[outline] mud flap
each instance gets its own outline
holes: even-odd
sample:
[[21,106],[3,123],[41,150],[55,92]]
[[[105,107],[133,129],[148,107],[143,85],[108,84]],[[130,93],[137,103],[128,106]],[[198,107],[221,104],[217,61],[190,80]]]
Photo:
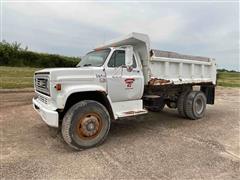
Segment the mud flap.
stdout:
[[207,99],[207,104],[214,104],[215,98],[215,86],[213,85],[209,85],[207,86],[201,86],[201,91],[204,92],[205,95]]

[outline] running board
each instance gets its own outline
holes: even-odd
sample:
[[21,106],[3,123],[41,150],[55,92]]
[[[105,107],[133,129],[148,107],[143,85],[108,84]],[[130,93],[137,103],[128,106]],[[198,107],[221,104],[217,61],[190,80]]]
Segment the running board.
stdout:
[[113,112],[114,112],[115,119],[124,117],[140,115],[145,114],[148,112],[147,110],[143,109],[143,104],[142,100],[132,100],[130,101],[126,101],[116,102],[112,103]]
[[124,117],[135,116],[144,114],[148,113],[148,111],[144,109],[142,109],[138,111],[131,111],[121,112],[117,113],[117,116],[120,118]]

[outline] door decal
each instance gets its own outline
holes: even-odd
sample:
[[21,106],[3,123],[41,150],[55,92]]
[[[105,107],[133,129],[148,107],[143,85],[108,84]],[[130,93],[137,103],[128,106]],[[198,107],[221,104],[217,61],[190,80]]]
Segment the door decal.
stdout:
[[132,85],[135,80],[134,78],[127,78],[126,80],[125,78],[126,88],[127,89],[132,89]]

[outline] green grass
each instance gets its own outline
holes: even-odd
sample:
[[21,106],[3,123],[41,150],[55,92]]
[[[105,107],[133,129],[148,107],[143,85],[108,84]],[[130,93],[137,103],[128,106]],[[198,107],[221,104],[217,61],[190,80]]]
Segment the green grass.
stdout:
[[33,87],[33,76],[35,71],[39,69],[35,68],[23,67],[12,67],[0,66],[0,89],[5,89],[22,88],[26,88]]
[[[0,89],[5,89],[22,88],[26,88],[33,87],[33,76],[35,71],[40,69],[35,68],[23,67],[12,67],[0,66]],[[218,80],[217,82],[219,86],[232,87],[240,87],[240,73],[236,72],[218,72]]]
[[240,87],[240,73],[238,72],[218,72],[218,76],[217,85],[221,86],[230,87]]

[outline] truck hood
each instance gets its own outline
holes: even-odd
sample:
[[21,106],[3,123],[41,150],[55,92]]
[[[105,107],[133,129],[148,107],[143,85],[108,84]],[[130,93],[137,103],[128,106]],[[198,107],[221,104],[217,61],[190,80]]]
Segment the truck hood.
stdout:
[[35,75],[40,74],[49,74],[50,80],[51,81],[64,81],[83,80],[94,80],[99,73],[102,74],[103,72],[103,67],[77,67],[73,68],[48,68],[40,70],[35,72]]

